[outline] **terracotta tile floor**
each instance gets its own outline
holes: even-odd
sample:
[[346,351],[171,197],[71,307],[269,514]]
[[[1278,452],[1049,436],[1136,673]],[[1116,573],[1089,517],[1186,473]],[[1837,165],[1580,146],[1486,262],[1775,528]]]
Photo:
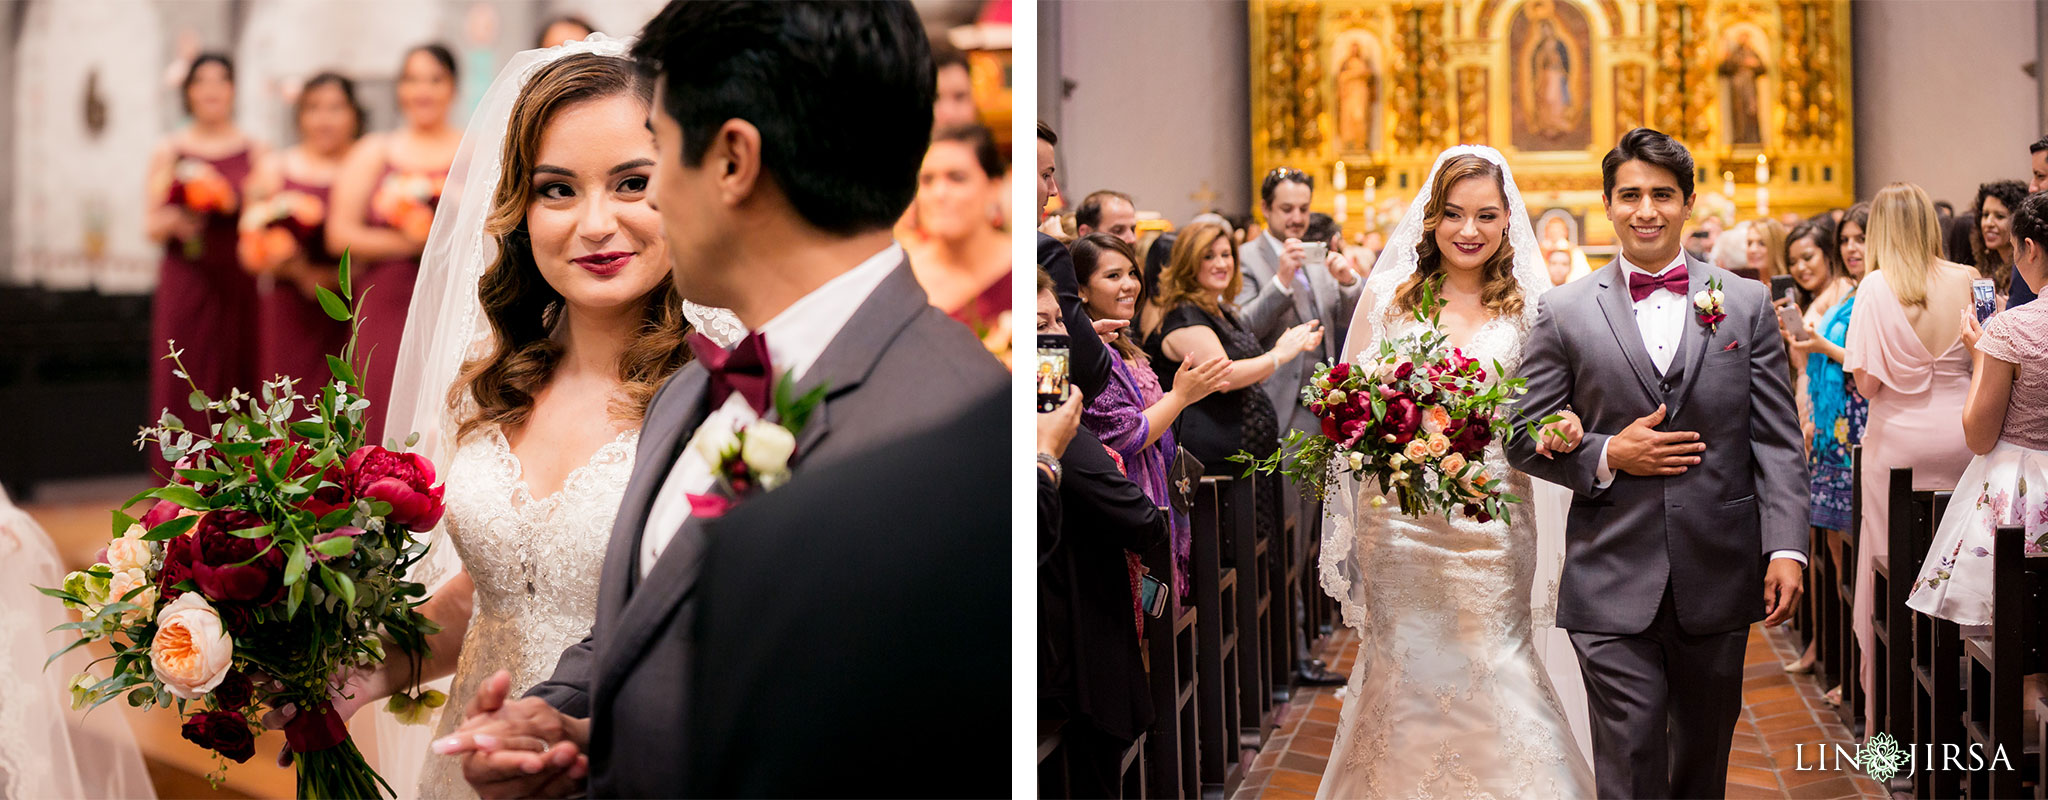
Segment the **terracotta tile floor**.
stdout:
[[[1788,634],[1753,627],[1745,661],[1745,707],[1736,728],[1727,789],[1729,798],[1886,798],[1884,791],[1860,771],[1815,770],[1813,744],[1851,744],[1849,733],[1833,709],[1820,699],[1824,690],[1812,676],[1784,674],[1780,666],[1797,655]],[[1304,800],[1313,798],[1332,747],[1340,701],[1333,686],[1296,693],[1267,747],[1257,756],[1234,800]],[[1321,655],[1334,671],[1348,676],[1355,656],[1355,636],[1347,632],[1331,638]],[[1797,744],[1807,744],[1808,770],[1797,770]]]

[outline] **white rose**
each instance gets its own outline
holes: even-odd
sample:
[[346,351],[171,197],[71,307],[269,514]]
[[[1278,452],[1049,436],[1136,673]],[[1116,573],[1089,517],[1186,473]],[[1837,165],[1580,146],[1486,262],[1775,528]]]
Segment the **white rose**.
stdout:
[[732,429],[726,426],[716,425],[706,425],[700,427],[693,437],[689,446],[690,450],[698,455],[715,472],[723,456],[739,447],[740,441]]
[[1330,390],[1323,400],[1327,405],[1336,405],[1345,402],[1346,398],[1346,394],[1340,390]]
[[793,434],[781,425],[765,421],[758,421],[746,427],[741,456],[751,471],[765,478],[787,472],[796,444]]
[[142,541],[143,530],[139,524],[131,527],[124,536],[109,543],[106,549],[107,562],[116,574],[133,569],[146,569],[153,555],[148,542]]
[[[143,569],[134,568],[116,572],[109,581],[108,602],[127,602],[139,606],[138,610],[123,614],[124,620],[142,619],[147,620],[153,616],[158,596],[153,584]],[[129,592],[138,588],[143,590],[134,597],[123,600]]]
[[156,635],[149,646],[152,667],[169,692],[180,699],[195,700],[213,690],[224,678],[232,663],[233,643],[215,610],[196,592],[185,592],[162,610]]
[[1355,471],[1362,470],[1364,465],[1364,454],[1356,451],[1349,453],[1349,460],[1351,469]]
[[1707,291],[1703,290],[1696,294],[1694,299],[1697,307],[1704,309],[1710,307],[1712,300],[1712,295]]
[[1725,296],[1721,290],[1711,290],[1711,298],[1714,304],[1718,305],[1724,302]]

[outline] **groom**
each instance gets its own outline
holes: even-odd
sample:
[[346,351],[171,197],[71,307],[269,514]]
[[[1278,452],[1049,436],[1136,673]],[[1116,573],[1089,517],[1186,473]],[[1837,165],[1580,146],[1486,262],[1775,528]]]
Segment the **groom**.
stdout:
[[1722,797],[1733,729],[1740,712],[1745,643],[1751,623],[1780,624],[1798,607],[1808,532],[1807,470],[1781,342],[1766,286],[1690,257],[1681,249],[1681,230],[1693,203],[1694,162],[1685,147],[1658,131],[1638,128],[1625,135],[1603,161],[1604,204],[1621,242],[1621,256],[1597,273],[1544,294],[1522,358],[1527,393],[1516,407],[1516,430],[1567,406],[1583,418],[1586,432],[1576,449],[1554,449],[1518,433],[1506,443],[1515,468],[1574,490],[1556,623],[1570,632],[1588,689],[1599,796],[1625,798]]
[[[942,789],[917,783],[924,769],[891,769],[882,748],[950,753],[929,737],[972,742],[928,713],[918,735],[889,715],[921,708],[891,674],[925,674],[898,658],[967,669],[987,692],[1003,693],[997,643],[935,654],[981,629],[1003,631],[1002,617],[909,627],[876,618],[880,608],[900,621],[941,619],[949,607],[984,608],[989,586],[930,593],[927,587],[983,584],[990,563],[961,564],[962,542],[998,533],[954,530],[1003,490],[995,480],[978,497],[950,479],[959,458],[886,458],[965,444],[999,460],[1006,430],[1000,412],[940,437],[921,436],[1007,389],[1007,375],[968,330],[929,305],[890,229],[915,195],[936,92],[927,37],[911,4],[673,0],[643,31],[632,58],[657,77],[650,121],[659,156],[653,189],[679,292],[692,301],[731,309],[751,333],[728,353],[694,340],[697,357],[652,398],[604,565],[593,629],[526,698],[502,704],[505,676],[494,676],[468,711],[461,733],[435,743],[440,754],[461,753],[465,775],[484,797],[558,795],[576,790],[586,770],[589,795],[602,797],[753,793],[922,794]],[[794,434],[794,476],[787,487],[721,493],[694,437],[727,433],[769,416],[788,398],[815,391],[824,399]],[[765,691],[733,669],[770,670],[798,695],[849,676],[875,676],[840,692],[840,705],[810,704],[763,720],[735,716],[784,706],[765,700],[732,710],[739,693]],[[811,767],[733,773],[734,747],[773,740]],[[974,693],[933,679],[925,693],[957,705]],[[857,726],[841,724],[848,701],[878,708]],[[874,775],[837,768],[850,752],[865,757]],[[765,727],[783,738],[735,733]],[[821,730],[838,740],[817,748]],[[707,767],[704,752],[727,753]]]

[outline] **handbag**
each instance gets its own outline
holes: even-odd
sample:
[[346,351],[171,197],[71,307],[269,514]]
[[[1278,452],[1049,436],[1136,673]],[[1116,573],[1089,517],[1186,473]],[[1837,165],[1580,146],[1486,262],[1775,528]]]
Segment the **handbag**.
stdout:
[[1199,484],[1204,473],[1205,465],[1184,447],[1177,446],[1177,452],[1169,468],[1168,483],[1168,492],[1172,510],[1181,515],[1191,515],[1194,489]]

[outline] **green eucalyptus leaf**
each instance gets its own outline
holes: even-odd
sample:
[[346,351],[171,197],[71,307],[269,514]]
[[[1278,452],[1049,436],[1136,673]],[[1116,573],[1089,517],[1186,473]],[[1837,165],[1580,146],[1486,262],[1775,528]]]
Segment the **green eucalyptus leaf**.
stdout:
[[349,555],[354,549],[354,537],[348,536],[337,536],[313,544],[313,549],[320,554],[332,557],[339,557]]
[[226,479],[230,476],[226,473],[205,469],[176,469],[176,474],[198,483],[209,483]]
[[316,288],[316,296],[319,304],[324,312],[333,320],[343,322],[351,320],[353,316],[346,302],[332,291],[323,286]]
[[168,486],[154,489],[146,494],[151,497],[169,501],[184,508],[204,511],[210,509],[207,500],[196,491],[190,488],[182,486]]
[[196,526],[201,517],[196,515],[182,515],[174,518],[152,528],[141,537],[145,541],[163,541],[184,534]]
[[297,542],[293,542],[288,545],[289,554],[284,575],[284,584],[296,586],[307,568],[308,560],[303,545]]

